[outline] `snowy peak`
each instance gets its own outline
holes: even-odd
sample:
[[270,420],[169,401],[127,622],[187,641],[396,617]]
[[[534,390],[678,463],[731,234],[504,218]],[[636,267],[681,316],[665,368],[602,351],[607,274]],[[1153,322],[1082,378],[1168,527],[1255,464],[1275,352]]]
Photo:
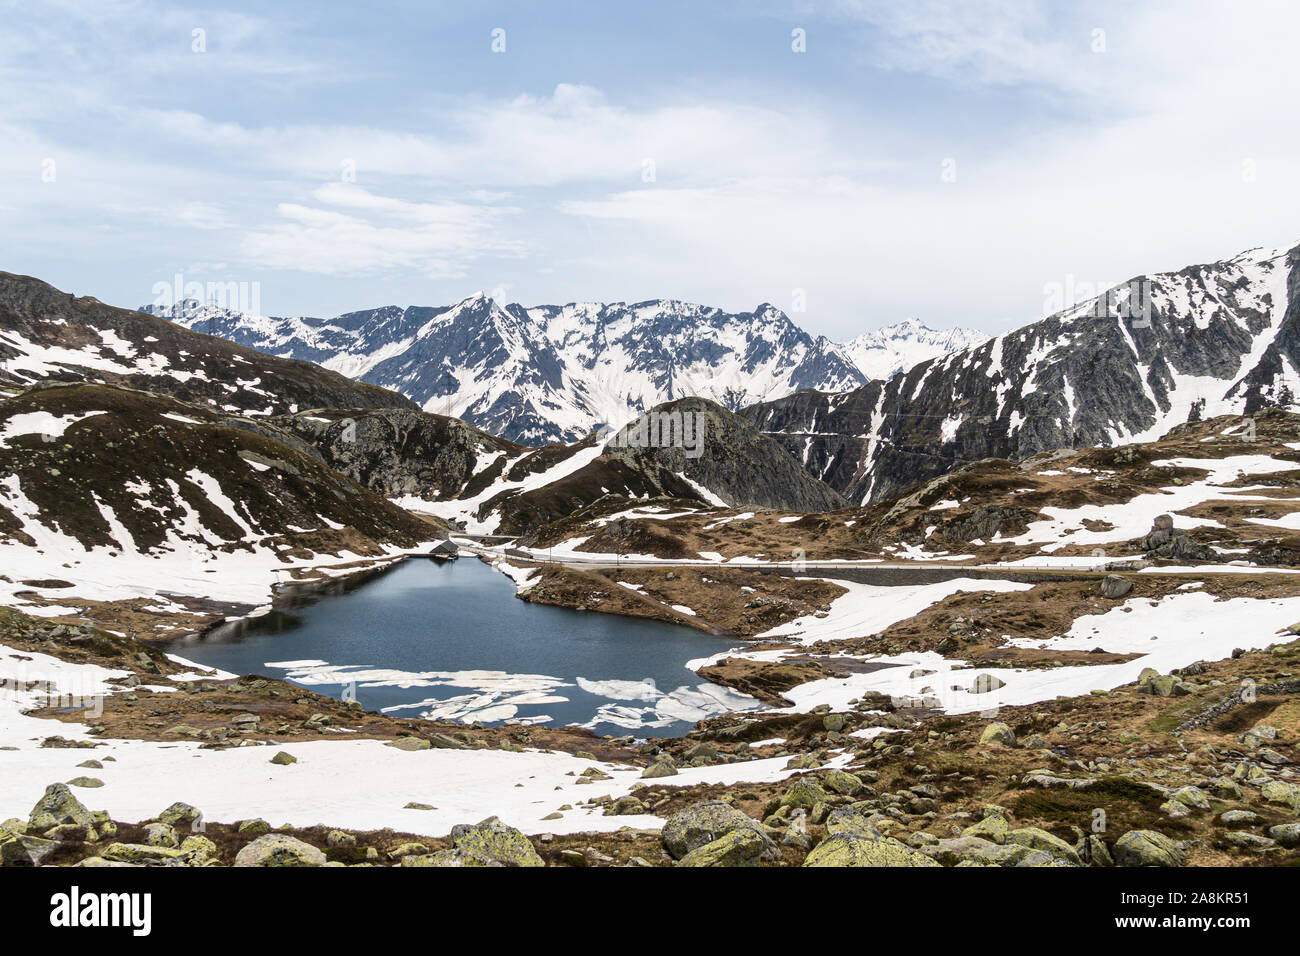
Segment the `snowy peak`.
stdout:
[[957,328],[944,330],[936,330],[915,319],[910,318],[894,325],[860,335],[842,344],[841,349],[867,379],[887,379],[920,363],[939,356],[973,347],[988,341],[989,336],[977,330]]
[[[397,390],[432,412],[454,416],[513,441],[530,444],[577,440],[598,426],[618,424],[661,402],[700,396],[733,410],[807,389],[837,392],[859,387],[872,378],[837,344],[808,334],[770,302],[739,314],[673,299],[607,303],[586,302],[532,306],[500,303],[479,292],[446,307],[389,306],[328,319],[251,316],[186,300],[170,310],[146,307],[143,311],[280,356],[307,359],[348,376]],[[892,354],[931,357],[938,345],[910,351],[900,332]]]

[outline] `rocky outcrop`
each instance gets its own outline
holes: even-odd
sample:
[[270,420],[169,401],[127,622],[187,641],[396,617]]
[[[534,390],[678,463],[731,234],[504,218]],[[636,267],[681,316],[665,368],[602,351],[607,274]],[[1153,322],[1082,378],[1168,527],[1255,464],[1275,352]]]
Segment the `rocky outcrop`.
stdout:
[[[154,394],[110,386],[79,384],[31,390],[0,402],[0,424],[43,418],[73,422],[55,440],[34,430],[10,436],[0,446],[0,476],[13,476],[23,500],[0,489],[0,532],[25,543],[51,530],[73,538],[85,546],[170,554],[257,549],[278,538],[282,546],[301,541],[314,551],[346,547],[354,553],[378,552],[380,543],[408,546],[437,537],[437,530],[279,438],[282,433],[264,422],[251,429],[229,427],[229,417]],[[115,516],[118,527],[111,526],[106,513]]]
[[1209,549],[1198,546],[1190,540],[1186,531],[1175,528],[1172,516],[1165,514],[1155,517],[1151,531],[1136,543],[1136,548],[1145,552],[1144,557],[1151,559],[1176,559],[1202,561],[1218,560],[1217,555]]
[[462,496],[484,470],[484,462],[521,456],[527,449],[486,433],[454,418],[407,409],[312,410],[277,419],[275,423],[310,446],[330,467],[387,498],[406,496],[443,500]]
[[[481,506],[480,517],[498,510],[501,531],[522,534],[606,500],[661,497],[735,508],[821,512],[845,506],[845,502],[835,491],[808,475],[781,445],[759,434],[746,420],[707,400],[692,398],[660,405],[628,426],[628,430],[588,438],[574,446],[545,448],[529,457],[557,459],[603,443],[602,453],[589,463],[546,485],[527,491],[508,490]],[[527,457],[506,472],[506,479],[523,478]]]

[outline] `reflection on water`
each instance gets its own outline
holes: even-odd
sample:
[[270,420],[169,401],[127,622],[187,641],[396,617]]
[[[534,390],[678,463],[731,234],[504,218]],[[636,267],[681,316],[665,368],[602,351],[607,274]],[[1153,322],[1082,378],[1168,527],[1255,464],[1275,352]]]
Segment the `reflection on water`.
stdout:
[[368,709],[381,709],[396,715],[472,721],[586,725],[600,733],[682,734],[705,715],[754,707],[754,700],[700,679],[684,663],[728,648],[729,641],[676,625],[538,605],[516,600],[512,582],[476,559],[443,563],[414,558],[366,577],[284,595],[273,612],[257,619],[229,624],[170,646],[179,654],[201,664],[234,672],[281,676],[332,696],[354,696]]

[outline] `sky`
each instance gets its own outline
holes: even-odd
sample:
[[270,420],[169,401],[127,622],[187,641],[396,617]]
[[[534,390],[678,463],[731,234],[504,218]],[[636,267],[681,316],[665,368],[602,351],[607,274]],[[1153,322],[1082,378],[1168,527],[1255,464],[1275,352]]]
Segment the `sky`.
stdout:
[[777,2],[383,2],[185,3],[0,0],[0,270],[37,276],[62,289],[130,308],[163,300],[180,284],[242,289],[243,303],[264,314],[329,316],[384,305],[444,305],[483,290],[502,301],[532,304],[674,298],[741,312],[768,301],[809,331],[839,340],[913,316],[932,326],[1004,331],[1131,276],[1226,258],[1249,248],[1300,243],[1300,124],[1295,123],[1294,41],[1300,33],[1300,4],[1259,2],[1039,3],[1032,0]]

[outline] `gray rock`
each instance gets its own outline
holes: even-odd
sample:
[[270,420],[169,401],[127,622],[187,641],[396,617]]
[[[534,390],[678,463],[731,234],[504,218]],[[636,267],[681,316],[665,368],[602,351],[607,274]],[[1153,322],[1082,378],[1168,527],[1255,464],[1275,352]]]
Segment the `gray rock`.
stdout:
[[1110,574],[1104,578],[1100,586],[1100,591],[1103,596],[1109,599],[1115,600],[1123,597],[1132,591],[1132,583],[1119,575]]

